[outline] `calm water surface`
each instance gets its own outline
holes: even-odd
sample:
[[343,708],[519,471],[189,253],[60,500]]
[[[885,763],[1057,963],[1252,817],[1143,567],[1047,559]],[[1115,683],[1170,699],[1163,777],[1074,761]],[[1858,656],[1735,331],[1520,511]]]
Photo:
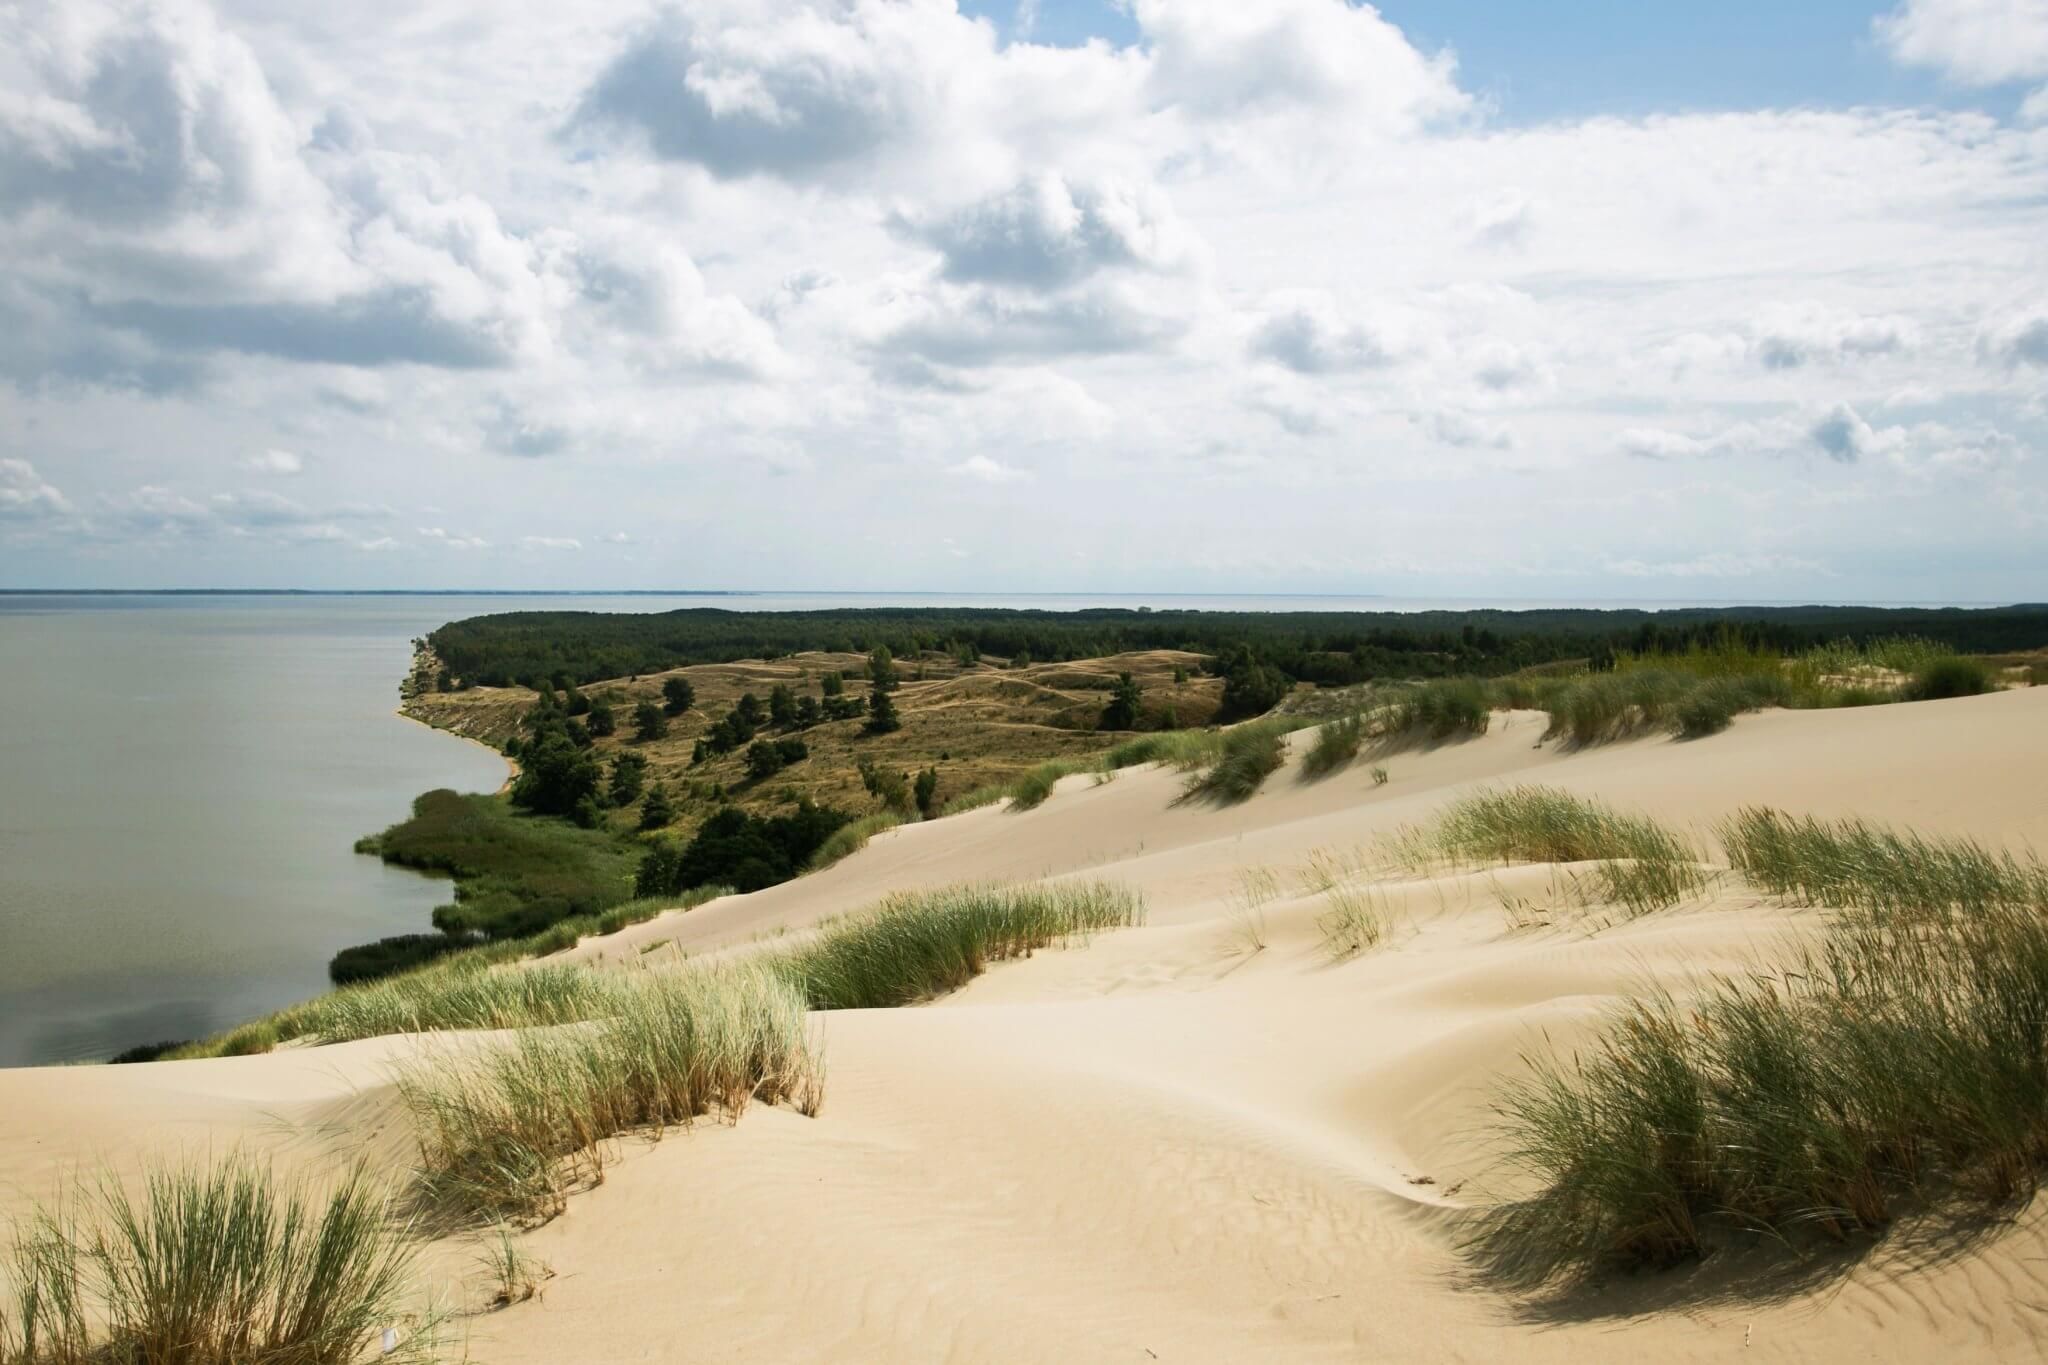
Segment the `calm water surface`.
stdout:
[[1431,607],[1679,604],[1425,601],[1378,598],[766,593],[725,597],[299,596],[0,596],[0,932],[0,1066],[104,1057],[132,1043],[198,1037],[325,989],[325,962],[341,946],[426,927],[447,886],[351,852],[355,839],[404,817],[411,797],[436,786],[491,791],[506,774],[497,754],[397,717],[395,689],[410,660],[410,638],[465,615],[524,609],[656,611],[691,605],[760,610],[863,606],[1169,607],[1256,610],[1411,610]]

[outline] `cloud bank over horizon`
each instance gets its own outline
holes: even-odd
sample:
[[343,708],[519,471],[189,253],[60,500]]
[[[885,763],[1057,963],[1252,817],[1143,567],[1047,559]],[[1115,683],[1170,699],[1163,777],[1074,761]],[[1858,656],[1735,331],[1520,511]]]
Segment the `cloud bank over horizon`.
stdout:
[[1118,16],[1137,36],[1050,46],[1039,4],[1003,24],[939,0],[691,0],[583,5],[376,0],[332,14],[269,0],[21,0],[0,24],[0,586],[762,588],[1381,593],[1480,597],[2041,600],[2048,581],[2048,0],[1874,2],[1859,38],[1876,62],[1937,77],[1956,98],[1936,106],[1854,103],[1517,119],[1511,94],[1473,85],[1450,46],[1425,47],[1373,6],[1336,0],[1129,0]]

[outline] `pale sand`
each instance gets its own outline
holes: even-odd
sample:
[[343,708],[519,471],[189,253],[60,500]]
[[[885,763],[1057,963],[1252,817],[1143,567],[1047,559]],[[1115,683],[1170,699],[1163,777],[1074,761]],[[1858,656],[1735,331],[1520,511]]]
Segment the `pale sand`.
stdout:
[[[1951,702],[1744,717],[1726,734],[1690,744],[1651,739],[1577,753],[1535,747],[1541,717],[1507,715],[1482,740],[1368,761],[1313,785],[1286,769],[1239,808],[1177,807],[1178,775],[1138,769],[1098,787],[1074,777],[1037,812],[982,811],[889,833],[829,872],[585,943],[576,955],[626,961],[667,940],[696,955],[856,908],[889,890],[981,878],[1100,876],[1144,890],[1150,924],[998,968],[935,1007],[818,1016],[831,1068],[819,1118],[756,1106],[737,1126],[706,1124],[653,1145],[630,1142],[606,1181],[525,1242],[559,1271],[542,1300],[469,1321],[475,1357],[495,1361],[1077,1361],[1754,1359],[2034,1359],[2048,1341],[2048,1234],[2033,1211],[1931,1264],[1904,1265],[1902,1240],[1813,1286],[1712,1292],[1744,1268],[1728,1256],[1690,1273],[1626,1278],[1540,1315],[1466,1279],[1455,1251],[1457,1209],[1481,1196],[1494,1151],[1486,1097],[1526,1048],[1571,1045],[1618,995],[1650,977],[1672,985],[1765,955],[1815,922],[1737,887],[1634,923],[1560,906],[1547,927],[1509,930],[1502,899],[1554,904],[1570,870],[1532,867],[1400,881],[1383,888],[1398,925],[1387,944],[1330,967],[1293,873],[1316,851],[1345,853],[1484,784],[1539,780],[1700,829],[1745,803],[1870,818],[2048,848],[2048,690]],[[380,1041],[201,1063],[0,1072],[0,1198],[14,1207],[76,1165],[159,1149],[252,1145],[317,1165],[366,1149],[399,1169],[407,1142],[384,1076],[410,1040]],[[1284,894],[1265,909],[1265,951],[1249,952],[1230,907],[1240,869],[1275,868]],[[467,1249],[439,1247],[435,1271],[459,1276]]]

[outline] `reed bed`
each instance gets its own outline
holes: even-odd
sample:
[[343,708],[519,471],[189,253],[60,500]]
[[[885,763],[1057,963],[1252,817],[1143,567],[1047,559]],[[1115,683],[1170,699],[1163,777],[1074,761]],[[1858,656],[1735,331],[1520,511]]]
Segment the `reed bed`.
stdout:
[[250,1365],[348,1365],[378,1350],[385,1328],[401,1329],[385,1360],[420,1362],[436,1359],[438,1317],[410,1303],[414,1251],[408,1229],[390,1217],[385,1195],[359,1165],[327,1191],[281,1179],[245,1158],[235,1157],[211,1166],[165,1165],[147,1171],[139,1196],[108,1176],[67,1205],[38,1211],[16,1230],[9,1296],[0,1305],[0,1361],[7,1365]]

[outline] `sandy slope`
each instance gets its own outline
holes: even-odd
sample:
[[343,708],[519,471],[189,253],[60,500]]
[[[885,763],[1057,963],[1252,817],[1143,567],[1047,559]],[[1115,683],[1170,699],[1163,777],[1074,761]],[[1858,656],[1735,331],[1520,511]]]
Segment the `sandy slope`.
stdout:
[[[527,1241],[560,1272],[542,1301],[471,1321],[476,1357],[495,1361],[1146,1361],[1673,1358],[2025,1359],[2048,1334],[2048,1234],[2033,1213],[1932,1264],[1908,1266],[1898,1246],[1805,1284],[1723,1291],[1739,1264],[1626,1280],[1537,1314],[1466,1280],[1454,1250],[1459,1208],[1486,1194],[1492,1161],[1486,1093],[1529,1046],[1571,1045],[1605,1004],[1636,982],[1740,965],[1813,922],[1729,885],[1697,904],[1630,923],[1567,903],[1570,869],[1522,868],[1394,882],[1380,888],[1398,927],[1388,943],[1343,966],[1328,966],[1293,872],[1318,851],[1341,855],[1479,785],[1540,780],[1701,828],[1745,802],[1878,818],[2048,848],[2048,690],[1914,706],[1753,716],[1706,742],[1645,741],[1574,754],[1536,747],[1540,717],[1504,716],[1483,740],[1383,758],[1393,781],[1374,788],[1364,763],[1314,785],[1285,770],[1240,808],[1177,806],[1174,774],[1137,770],[1099,787],[1074,778],[1038,812],[988,810],[890,833],[828,873],[586,943],[578,954],[632,962],[666,939],[694,955],[857,907],[888,889],[982,877],[1112,877],[1146,892],[1151,923],[1002,968],[934,1007],[820,1016],[831,1064],[826,1107],[815,1120],[772,1109],[630,1150],[604,1183]],[[219,1147],[239,1139],[321,1162],[365,1144],[399,1162],[404,1138],[382,1078],[402,1039],[254,1058],[121,1068],[0,1072],[0,1189],[44,1188],[64,1163],[172,1142]],[[1282,885],[1252,949],[1233,895],[1245,866],[1273,867]],[[1511,930],[1503,905],[1545,924]]]

